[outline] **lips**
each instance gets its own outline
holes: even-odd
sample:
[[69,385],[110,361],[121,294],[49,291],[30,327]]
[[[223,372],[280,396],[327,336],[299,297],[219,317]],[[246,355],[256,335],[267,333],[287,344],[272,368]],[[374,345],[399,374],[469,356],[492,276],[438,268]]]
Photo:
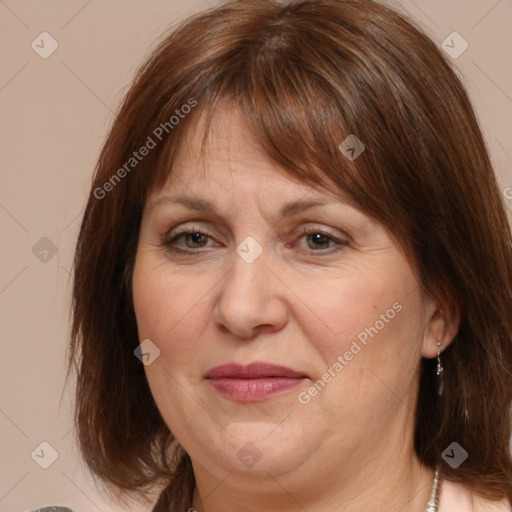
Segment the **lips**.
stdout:
[[247,379],[272,378],[297,378],[308,377],[302,372],[298,372],[286,367],[262,362],[257,362],[247,365],[243,365],[230,363],[215,367],[206,373],[205,378],[209,379],[224,378]]
[[213,368],[206,373],[204,377],[222,396],[236,402],[260,402],[288,391],[303,383],[309,377],[303,372],[297,371],[286,367],[263,362],[256,362],[248,365],[229,363]]

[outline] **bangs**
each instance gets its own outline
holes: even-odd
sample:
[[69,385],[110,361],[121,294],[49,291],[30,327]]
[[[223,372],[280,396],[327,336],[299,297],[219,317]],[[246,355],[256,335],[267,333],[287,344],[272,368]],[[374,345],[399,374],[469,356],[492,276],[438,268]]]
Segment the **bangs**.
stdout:
[[[341,91],[330,85],[327,79],[312,71],[305,70],[303,65],[287,58],[286,53],[276,54],[277,46],[261,50],[258,55],[259,65],[255,66],[250,58],[236,58],[238,64],[212,78],[213,70],[206,70],[204,83],[198,82],[186,93],[197,100],[198,106],[180,124],[167,142],[148,181],[148,192],[162,188],[171,177],[182,148],[191,131],[200,127],[201,160],[207,159],[207,147],[215,139],[217,122],[220,115],[230,110],[239,112],[252,135],[270,161],[283,170],[293,179],[324,190],[381,221],[387,216],[384,206],[379,200],[381,185],[374,183],[379,171],[367,163],[366,142],[363,134],[356,135],[351,118],[355,115],[348,110],[359,102],[346,91]],[[364,145],[360,155],[352,160],[350,152],[342,151],[339,146],[349,137],[356,137]],[[182,96],[175,104],[186,104],[188,97]]]
[[[249,130],[270,160],[296,178],[312,185],[318,185],[320,180],[325,187],[333,186],[325,181],[327,168],[336,166],[336,173],[354,173],[354,166],[346,159],[340,159],[339,144],[344,139],[338,112],[327,97],[320,98],[318,91],[314,95],[306,88],[300,91],[290,82],[280,89],[279,95],[274,89],[267,88],[269,83],[259,76],[249,77],[250,83],[244,84],[230,76],[224,76],[222,81],[203,89],[201,93],[192,95],[198,99],[198,108],[182,123],[162,154],[162,164],[157,167],[152,185],[157,188],[161,187],[170,176],[181,148],[192,127],[201,127],[201,156],[205,158],[207,146],[215,139],[218,117],[227,110],[236,110],[241,114]],[[281,69],[280,71],[284,76],[296,70]],[[305,84],[302,77],[302,88],[310,84]]]
[[[223,15],[216,19],[199,17],[187,27],[176,31],[155,53],[152,61],[141,71],[140,82],[133,87],[151,100],[134,116],[133,133],[143,126],[168,125],[179,108],[193,100],[197,105],[175,125],[144,165],[144,170],[130,182],[129,194],[141,211],[150,192],[162,188],[172,175],[176,162],[190,132],[200,126],[202,162],[206,161],[206,146],[214,139],[217,116],[227,108],[238,111],[268,159],[294,179],[324,190],[346,202],[383,225],[414,268],[417,260],[412,246],[420,244],[425,230],[414,226],[414,218],[435,219],[426,212],[439,207],[431,202],[433,197],[448,205],[454,199],[428,190],[445,189],[445,157],[430,150],[439,144],[438,126],[426,114],[440,108],[435,95],[428,99],[420,93],[421,86],[435,89],[436,76],[416,75],[413,63],[426,65],[422,55],[414,52],[414,34],[404,35],[405,48],[413,48],[405,63],[403,52],[368,12],[363,15],[351,3],[346,6],[346,20],[323,16],[316,17],[314,10],[306,14],[316,29],[301,21],[292,4],[286,8],[266,2],[259,15],[260,3],[251,3],[252,15],[244,24],[229,24],[227,19],[238,15],[239,4],[228,4]],[[359,27],[350,29],[344,24],[358,19]],[[186,59],[188,52],[195,52],[195,60]],[[178,53],[175,48],[186,48],[187,52]]]
[[[429,199],[421,195],[426,189],[414,183],[418,177],[409,172],[410,168],[421,169],[431,154],[428,141],[418,150],[423,142],[411,128],[418,123],[412,108],[422,108],[412,85],[414,72],[405,77],[401,69],[403,62],[394,62],[389,42],[381,37],[379,25],[369,14],[359,31],[347,29],[342,21],[308,14],[317,26],[313,32],[308,24],[287,22],[296,15],[293,5],[286,7],[265,2],[260,16],[258,3],[251,3],[252,15],[245,24],[229,24],[224,18],[237,15],[239,4],[227,4],[223,18],[206,22],[200,16],[186,32],[178,30],[158,51],[143,73],[159,77],[159,83],[147,84],[152,109],[141,122],[142,126],[168,121],[178,107],[194,99],[198,105],[179,122],[156,152],[154,162],[148,161],[145,176],[134,180],[132,190],[142,205],[150,191],[161,188],[172,175],[176,160],[191,128],[201,126],[201,157],[205,158],[206,145],[215,137],[215,118],[227,107],[239,111],[252,134],[270,160],[294,178],[337,196],[384,225],[400,247],[414,237],[409,222],[412,210]],[[200,56],[192,63],[173,49],[186,45]],[[208,28],[200,38],[190,39],[189,33]],[[347,4],[347,16],[360,16],[359,12]],[[429,123],[424,122],[423,138],[430,129]],[[336,34],[337,39],[325,34]]]

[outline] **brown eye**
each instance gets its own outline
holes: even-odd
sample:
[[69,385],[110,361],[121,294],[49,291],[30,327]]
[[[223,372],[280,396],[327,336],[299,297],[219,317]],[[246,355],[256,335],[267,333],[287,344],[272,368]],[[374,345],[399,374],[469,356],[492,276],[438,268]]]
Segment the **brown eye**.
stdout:
[[308,247],[313,250],[318,249],[324,249],[329,248],[329,243],[334,241],[332,238],[320,232],[309,234],[305,236],[308,242]]
[[300,235],[299,240],[305,238],[307,249],[310,253],[329,254],[351,244],[346,240],[340,239],[331,234],[318,229],[319,228],[305,228]]
[[194,248],[203,247],[207,241],[208,236],[200,232],[188,233],[183,233],[174,239],[184,238],[187,248]]
[[[199,252],[195,250],[207,247],[208,240],[212,239],[212,235],[195,228],[184,230],[168,237],[162,244],[170,251],[181,253],[186,253]],[[184,244],[180,242],[183,240]]]

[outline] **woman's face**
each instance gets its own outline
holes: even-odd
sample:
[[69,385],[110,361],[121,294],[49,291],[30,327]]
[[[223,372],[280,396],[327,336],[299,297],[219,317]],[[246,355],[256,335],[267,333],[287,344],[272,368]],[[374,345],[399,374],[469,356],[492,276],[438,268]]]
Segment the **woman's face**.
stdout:
[[265,156],[237,113],[226,110],[219,114],[213,128],[214,137],[203,160],[199,160],[201,124],[192,127],[169,182],[148,197],[143,217],[133,278],[133,297],[140,339],[149,355],[145,369],[152,394],[166,423],[193,460],[195,472],[222,478],[229,474],[239,477],[271,475],[290,485],[318,480],[320,486],[343,471],[351,473],[379,457],[400,457],[411,447],[420,358],[435,356],[435,339],[439,326],[434,319],[435,306],[424,296],[409,265],[381,224],[326,192],[291,179]]

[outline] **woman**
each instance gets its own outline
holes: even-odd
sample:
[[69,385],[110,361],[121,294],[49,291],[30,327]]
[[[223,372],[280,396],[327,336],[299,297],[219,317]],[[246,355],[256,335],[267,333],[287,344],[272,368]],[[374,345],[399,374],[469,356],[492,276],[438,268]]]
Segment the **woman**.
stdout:
[[81,451],[93,474],[126,496],[145,496],[162,489],[155,511],[346,511],[509,511],[512,498],[512,464],[509,446],[512,396],[512,239],[507,218],[479,126],[464,87],[434,43],[402,15],[372,0],[303,0],[286,5],[260,0],[230,3],[191,18],[166,38],[141,69],[124,101],[100,157],[78,241],[75,261],[74,318],[70,359],[78,371],[76,422]]

